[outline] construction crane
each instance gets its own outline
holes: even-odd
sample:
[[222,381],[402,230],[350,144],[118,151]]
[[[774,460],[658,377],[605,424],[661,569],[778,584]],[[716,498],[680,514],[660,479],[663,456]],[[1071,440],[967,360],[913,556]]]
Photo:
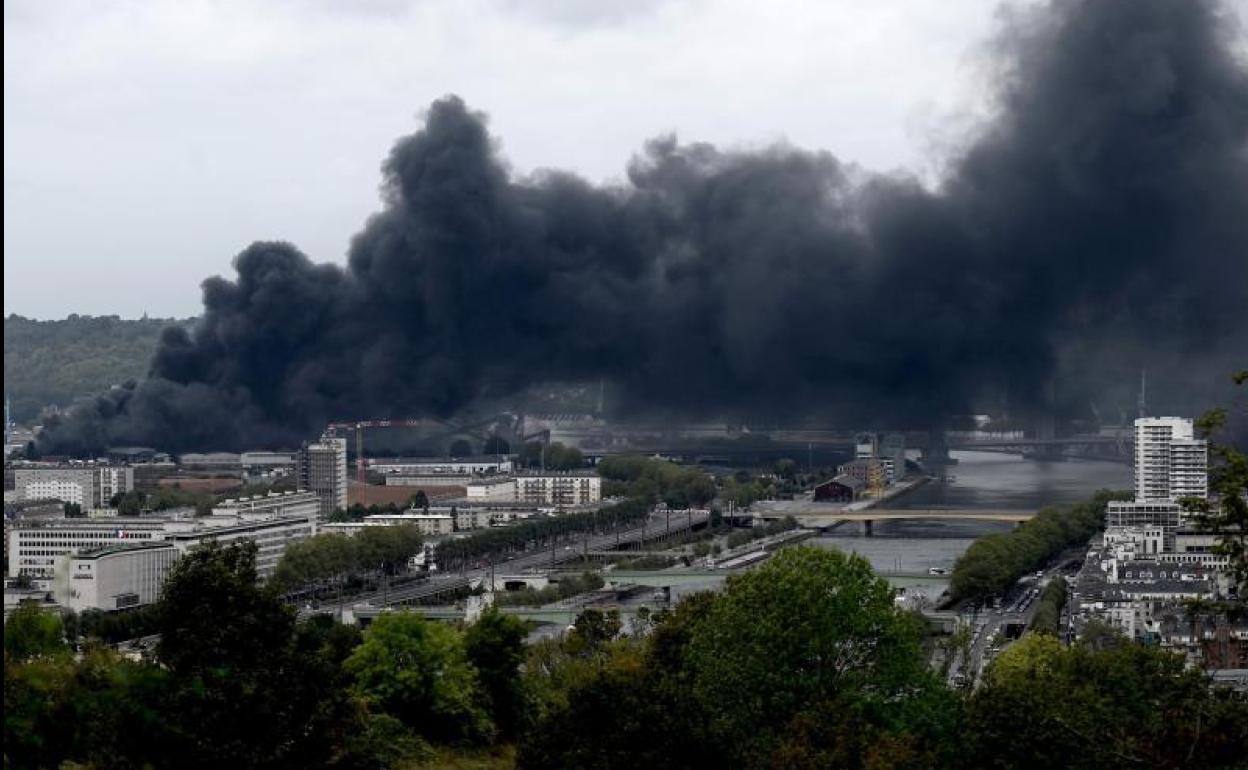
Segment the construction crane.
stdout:
[[325,432],[327,436],[336,437],[349,431],[354,431],[356,462],[356,483],[363,485],[366,481],[366,468],[363,450],[363,433],[366,428],[386,428],[398,426],[414,427],[422,425],[424,421],[417,418],[394,420],[387,419],[379,420],[369,420],[349,422],[333,422],[329,423]]

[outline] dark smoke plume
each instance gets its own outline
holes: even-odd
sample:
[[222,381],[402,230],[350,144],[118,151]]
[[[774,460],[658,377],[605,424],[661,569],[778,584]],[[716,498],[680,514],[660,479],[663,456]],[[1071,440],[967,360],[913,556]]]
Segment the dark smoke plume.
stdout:
[[624,409],[724,415],[836,414],[857,423],[921,424],[970,407],[985,393],[1005,393],[1017,409],[1042,402],[1049,380],[1083,383],[1103,367],[1134,382],[1141,364],[1180,389],[1230,371],[1248,355],[1248,71],[1233,51],[1239,32],[1231,16],[1214,3],[1185,0],[1056,0],[1045,7],[1005,13],[994,45],[995,115],[950,163],[946,177],[935,191],[907,177],[872,175],[844,166],[831,155],[779,145],[760,152],[733,152],[667,139],[654,140],[629,164],[627,185],[600,187],[561,171],[516,178],[497,155],[483,117],[452,96],[431,105],[422,130],[399,141],[384,164],[383,208],[353,240],[347,269],[312,262],[288,243],[255,243],[235,258],[236,278],[205,281],[203,317],[194,331],[168,330],[145,381],[98,396],[43,433],[44,451],[80,451],[140,443],[171,450],[292,444],[334,419],[452,414],[477,399],[547,382],[610,379]]

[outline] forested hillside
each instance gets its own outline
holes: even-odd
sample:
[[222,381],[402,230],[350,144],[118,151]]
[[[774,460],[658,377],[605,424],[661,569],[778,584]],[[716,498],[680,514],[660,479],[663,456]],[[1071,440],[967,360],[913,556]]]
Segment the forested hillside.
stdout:
[[74,314],[63,320],[41,321],[10,314],[4,320],[4,389],[11,402],[12,416],[15,421],[24,422],[34,419],[44,407],[49,405],[66,406],[77,398],[145,374],[162,329],[169,325],[190,323],[186,320],[149,318],[127,320],[114,316],[81,316]]

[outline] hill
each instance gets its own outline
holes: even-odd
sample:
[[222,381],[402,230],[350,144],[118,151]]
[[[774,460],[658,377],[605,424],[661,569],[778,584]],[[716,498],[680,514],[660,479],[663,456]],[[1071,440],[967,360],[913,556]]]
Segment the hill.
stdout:
[[145,318],[134,320],[110,316],[83,316],[72,314],[64,320],[41,321],[10,314],[4,320],[4,388],[11,401],[12,418],[18,422],[30,422],[47,406],[67,406],[76,399],[130,379],[144,377],[162,329],[174,324],[188,324],[190,320]]

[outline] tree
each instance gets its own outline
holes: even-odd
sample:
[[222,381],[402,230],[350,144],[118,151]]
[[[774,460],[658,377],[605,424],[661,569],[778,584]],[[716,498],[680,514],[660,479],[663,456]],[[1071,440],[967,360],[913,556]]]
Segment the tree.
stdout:
[[353,729],[355,713],[336,673],[339,665],[322,651],[336,646],[314,643],[318,636],[296,636],[294,612],[279,601],[272,590],[257,585],[254,543],[222,545],[212,543],[193,549],[175,564],[161,591],[156,613],[161,638],[156,656],[174,677],[174,690],[167,714],[178,726],[185,756],[178,761],[184,767],[299,767],[325,765]]
[[67,502],[63,504],[63,510],[65,518],[81,518],[86,517],[81,504]]
[[524,656],[523,643],[529,632],[526,624],[517,618],[502,613],[492,606],[466,631],[464,640],[466,653],[470,662],[477,670],[481,684],[490,705],[490,713],[502,738],[514,738],[522,716],[523,702],[519,668]]
[[[1211,442],[1208,449],[1213,460],[1210,475],[1209,489],[1220,500],[1216,506],[1208,500],[1190,499],[1182,501],[1186,508],[1196,513],[1196,520],[1201,529],[1219,534],[1215,551],[1228,557],[1227,573],[1235,584],[1241,597],[1248,595],[1248,455],[1231,445]],[[1227,419],[1227,409],[1217,407],[1199,418],[1198,425],[1201,434],[1211,439],[1224,429]],[[1248,369],[1237,373],[1232,379],[1237,387],[1248,383]]]
[[1081,644],[1066,650],[1053,636],[1030,633],[1004,651],[985,674],[984,682],[967,703],[965,738],[962,757],[965,767],[1024,768],[1056,767],[1073,768],[1138,767],[1207,768],[1241,767],[1248,752],[1248,701],[1230,692],[1212,689],[1203,673],[1186,667],[1182,656],[1165,650],[1138,645],[1120,637],[1103,649],[1093,649]]
[[721,739],[737,744],[733,752],[740,763],[754,765],[774,750],[784,733],[808,707],[854,709],[882,729],[909,729],[941,722],[923,713],[948,697],[925,667],[918,644],[926,630],[920,621],[895,609],[892,589],[885,580],[875,576],[865,558],[822,549],[798,547],[782,550],[761,568],[730,578],[725,594],[711,605],[704,618],[692,628],[688,654],[694,692],[715,716],[714,727]]
[[4,622],[4,648],[7,660],[24,661],[34,658],[60,655],[68,652],[62,621],[58,614],[42,608],[34,601],[22,601]]
[[422,509],[427,513],[430,505],[429,498],[424,490],[418,490],[412,497],[409,502],[410,507],[416,509]]
[[476,671],[468,660],[463,641],[456,631],[444,625],[431,623],[412,612],[382,614],[369,627],[362,643],[345,662],[346,671],[352,676],[354,690],[370,707],[390,714],[432,741],[448,743],[477,743],[492,740],[495,731],[485,707],[485,700]]

